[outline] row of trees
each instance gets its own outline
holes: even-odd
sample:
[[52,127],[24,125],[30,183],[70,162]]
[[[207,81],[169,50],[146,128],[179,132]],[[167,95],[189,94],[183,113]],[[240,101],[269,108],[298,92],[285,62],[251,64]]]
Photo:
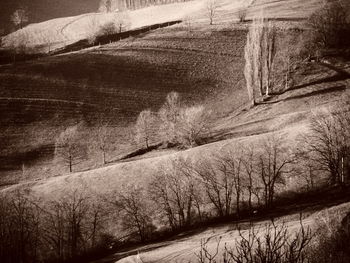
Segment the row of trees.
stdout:
[[[296,177],[305,179],[306,191],[315,186],[313,182],[315,176],[324,175],[330,185],[344,185],[348,183],[350,174],[349,164],[350,152],[350,136],[348,132],[350,126],[349,115],[350,117],[349,106],[345,112],[343,103],[341,114],[336,108],[325,113],[318,114],[311,120],[310,131],[298,139],[299,146],[292,150],[281,137],[272,135],[261,141],[250,146],[240,144],[232,145],[231,150],[221,151],[213,156],[194,161],[187,159],[176,159],[164,165],[154,176],[149,185],[148,189],[140,189],[129,196],[134,200],[136,192],[141,196],[135,204],[140,204],[135,210],[140,211],[139,216],[155,213],[146,210],[151,207],[148,202],[153,202],[160,220],[172,230],[177,230],[203,220],[213,212],[218,217],[240,216],[242,210],[252,212],[256,209],[269,209],[273,207],[278,193],[282,191],[288,178]],[[150,218],[143,220],[145,224],[142,229],[149,230]],[[139,221],[125,217],[128,223]],[[151,199],[144,203],[147,196]],[[135,216],[131,212],[129,216]],[[148,235],[143,233],[143,237]]]
[[272,76],[274,60],[276,53],[276,40],[277,30],[274,25],[263,18],[254,19],[247,36],[247,41],[244,53],[246,62],[244,72],[247,88],[249,98],[253,105],[255,105],[256,97],[269,96],[272,88]]
[[103,217],[102,210],[99,206],[91,204],[88,198],[80,193],[74,192],[61,199],[49,202],[44,205],[33,197],[23,192],[18,191],[12,195],[2,195],[0,201],[0,254],[1,262],[69,262],[82,256],[95,252],[95,250],[105,246],[106,240],[103,230]]
[[303,155],[304,159],[308,161],[307,166],[311,166],[313,170],[326,171],[329,175],[329,182],[333,185],[344,185],[349,175],[350,147],[350,136],[349,132],[350,126],[350,110],[348,102],[349,98],[347,95],[344,99],[345,102],[332,109],[324,109],[314,113],[311,120],[310,132],[302,137],[303,150],[301,152]]
[[[132,135],[129,139],[131,144],[135,142],[137,147],[149,150],[151,146],[160,144],[161,143],[170,146],[176,146],[184,148],[196,146],[201,143],[204,137],[209,134],[210,130],[208,121],[211,114],[202,106],[184,106],[178,93],[172,92],[167,95],[165,104],[160,108],[158,112],[153,112],[148,109],[141,112],[140,113],[133,128],[127,128]],[[66,128],[57,138],[55,144],[55,158],[67,168],[69,172],[73,172],[75,166],[79,165],[86,160],[90,152],[99,152],[101,157],[101,165],[108,163],[108,154],[113,148],[116,143],[118,130],[107,120],[101,116],[94,128],[88,128],[90,134],[86,134],[86,128],[83,123]]]

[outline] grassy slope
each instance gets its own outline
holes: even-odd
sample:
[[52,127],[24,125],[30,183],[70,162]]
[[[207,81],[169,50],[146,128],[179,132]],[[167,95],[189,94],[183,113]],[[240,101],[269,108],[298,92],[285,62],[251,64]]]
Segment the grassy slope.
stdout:
[[[212,155],[223,149],[229,149],[237,142],[244,143],[253,143],[264,137],[266,133],[274,131],[284,135],[284,137],[291,146],[295,146],[297,136],[307,130],[307,123],[312,111],[320,107],[327,107],[336,103],[341,95],[345,92],[349,92],[346,88],[347,83],[341,79],[328,83],[322,83],[295,90],[290,91],[278,96],[274,97],[272,101],[267,104],[256,106],[253,110],[239,112],[237,116],[229,116],[218,121],[218,129],[223,133],[216,135],[232,138],[194,148],[184,151],[168,154],[164,152],[159,156],[151,156],[148,158],[116,164],[94,170],[57,177],[33,183],[23,184],[22,187],[28,186],[36,193],[47,197],[52,196],[60,196],[66,191],[77,188],[82,189],[97,195],[120,189],[129,184],[145,184],[158,168],[165,164],[170,159],[178,157],[188,158],[196,160],[202,157],[207,157]],[[324,76],[335,74],[325,72]]]
[[[127,125],[135,120],[138,113],[145,108],[159,109],[169,91],[178,91],[187,103],[204,102],[219,115],[243,103],[246,99],[241,68],[243,61],[242,52],[245,40],[245,31],[213,31],[200,26],[198,32],[188,33],[184,27],[181,25],[152,32],[138,38],[124,40],[118,43],[70,54],[45,58],[15,65],[1,66],[0,71],[0,99],[2,138],[17,151],[23,149],[22,134],[27,134],[42,123],[45,130],[49,127],[62,127],[71,123],[70,118],[77,121],[83,119],[89,121],[98,117],[98,113],[106,104],[114,108],[113,118],[116,125]],[[41,136],[41,142],[28,136],[28,149],[51,143],[55,136]],[[223,103],[226,107],[218,107],[221,98],[231,103]]]
[[[186,24],[177,25],[169,28],[156,30],[147,34],[98,48],[54,57],[49,57],[14,65],[0,66],[0,112],[1,139],[5,144],[2,150],[6,165],[17,160],[16,152],[36,151],[42,147],[52,144],[57,132],[67,125],[83,119],[89,121],[97,118],[104,104],[114,108],[113,117],[118,125],[127,125],[133,122],[140,111],[146,108],[157,109],[162,104],[167,93],[174,90],[179,92],[189,104],[199,102],[204,103],[208,109],[213,111],[213,117],[219,121],[213,124],[217,129],[219,139],[229,135],[232,127],[231,112],[245,104],[247,98],[242,70],[243,60],[243,48],[245,44],[246,25],[232,27],[231,22],[237,20],[236,11],[243,6],[248,6],[249,2],[221,0],[214,26],[208,27],[205,8],[194,13],[191,19],[193,23],[193,31],[189,32]],[[37,177],[50,176],[51,172],[39,170],[31,173]],[[2,171],[2,177],[11,178],[14,171]],[[253,10],[260,1],[252,1],[249,10]],[[235,131],[245,134],[244,125]],[[22,164],[15,164],[15,168],[19,174]],[[278,10],[283,14],[286,4]],[[198,8],[198,1],[190,5]],[[9,162],[8,154],[15,156]],[[299,9],[293,10],[299,15],[301,5]],[[142,13],[150,10],[136,10]],[[161,8],[169,8],[172,6],[162,6]],[[165,19],[163,15],[156,19]],[[12,148],[6,149],[6,143]],[[172,10],[171,14],[179,15]],[[48,20],[47,25],[54,22]],[[41,135],[36,135],[40,129]],[[168,20],[172,16],[166,16]],[[61,25],[67,22],[57,23]]]

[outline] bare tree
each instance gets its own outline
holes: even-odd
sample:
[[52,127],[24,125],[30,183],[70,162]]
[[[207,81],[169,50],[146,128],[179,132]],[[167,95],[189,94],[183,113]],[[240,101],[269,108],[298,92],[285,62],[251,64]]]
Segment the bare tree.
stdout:
[[191,16],[187,16],[184,18],[184,22],[187,32],[190,33],[191,33],[193,29],[193,18]]
[[104,12],[108,13],[112,11],[112,0],[101,0],[100,3],[99,10],[100,12]]
[[227,260],[224,262],[239,263],[252,263],[256,262],[279,263],[304,263],[309,262],[307,256],[307,249],[312,237],[310,229],[303,226],[301,219],[300,220],[300,230],[294,235],[292,235],[284,224],[278,226],[273,221],[269,224],[261,231],[257,230],[252,224],[246,235],[239,229],[239,234],[240,238],[237,238],[235,248],[225,248],[224,256]]
[[138,234],[140,241],[144,242],[149,238],[152,233],[154,227],[152,223],[151,213],[150,207],[146,200],[147,200],[145,192],[142,188],[134,187],[130,187],[122,193],[117,194],[117,199],[114,203],[119,210],[123,219],[122,223],[125,230],[129,232],[135,232]]
[[179,125],[181,105],[179,92],[172,92],[167,95],[165,104],[161,108],[158,113],[159,118],[160,122],[160,135],[163,141],[170,143],[178,143],[177,133],[178,125]]
[[245,62],[244,73],[246,84],[248,95],[248,97],[254,107],[256,101],[255,91],[254,86],[255,86],[254,79],[254,73],[256,69],[255,68],[254,61],[253,44],[254,43],[252,37],[254,36],[250,32],[247,36],[247,42],[244,50]]
[[127,12],[125,11],[123,12],[117,12],[116,14],[116,18],[115,22],[118,30],[118,33],[121,33],[128,30],[130,28],[131,24],[131,20]]
[[205,110],[204,106],[193,106],[191,107],[186,107],[181,109],[180,111],[179,124],[177,130],[179,141],[182,145],[192,147],[197,145],[200,143],[200,139],[204,136],[205,133],[209,132],[209,121],[208,123],[209,116],[209,112]]
[[232,210],[232,206],[234,195],[234,189],[235,181],[230,172],[226,170],[226,165],[220,160],[220,156],[216,157],[216,159],[219,164],[223,164],[223,166],[218,168],[216,162],[210,162],[209,160],[205,160],[197,164],[195,168],[196,173],[202,180],[204,186],[205,192],[208,198],[215,208],[215,209],[220,217],[226,217],[231,215]]
[[326,1],[310,16],[308,25],[309,24],[311,28],[311,39],[313,46],[317,50],[310,50],[313,52],[320,49],[325,48],[334,48],[347,46],[349,43],[348,37],[349,33],[349,6],[343,1],[335,0],[337,1]]
[[40,260],[39,256],[40,238],[40,223],[39,219],[40,211],[38,208],[28,195],[21,191],[16,191],[15,193],[9,194],[1,194],[0,199],[0,254],[1,262],[7,263],[18,262],[36,262]]
[[159,206],[161,214],[165,217],[167,222],[172,230],[186,226],[191,224],[194,202],[200,198],[194,198],[195,181],[191,176],[191,167],[186,160],[181,159],[177,160],[173,160],[167,167],[163,167],[153,179],[150,185],[150,194],[155,203]]
[[331,185],[343,184],[345,181],[347,176],[346,165],[346,161],[349,157],[350,141],[349,131],[350,125],[349,108],[337,110],[329,110],[315,114],[311,119],[310,128],[310,132],[301,139],[305,144],[305,150],[309,152],[310,161],[316,163],[320,169],[329,173],[329,180]]
[[251,62],[254,66],[253,67],[254,71],[253,72],[253,77],[254,89],[258,90],[260,97],[263,96],[263,64],[264,66],[263,59],[263,55],[264,55],[263,51],[264,29],[264,24],[265,22],[263,18],[258,18],[260,19],[254,19],[253,22],[252,26],[249,30],[248,34],[252,35],[251,36],[250,38],[251,40],[250,47],[252,54],[253,61]]
[[276,41],[277,31],[275,26],[270,22],[269,22],[265,24],[264,41],[266,42],[264,43],[265,55],[264,62],[265,60],[265,70],[263,71],[265,76],[264,75],[265,81],[265,95],[267,95],[268,96],[271,89],[272,81],[271,79],[272,75],[273,66],[274,60],[276,53]]
[[[211,239],[201,239],[200,248],[199,252],[195,254],[197,258],[197,262],[200,263],[217,263],[219,256],[220,258],[219,251],[221,240],[222,238],[220,237],[215,240],[216,242],[216,246],[214,251],[210,251],[209,247],[208,249],[208,244],[210,240]],[[227,263],[229,262],[225,261],[225,257],[223,257],[224,261],[223,262]]]
[[275,44],[277,31],[273,24],[268,22],[263,17],[258,19],[254,19],[247,36],[247,41],[245,49],[245,58],[246,62],[245,69],[245,75],[249,98],[251,100],[255,103],[255,91],[259,91],[259,96],[269,95],[271,89],[272,81],[271,79],[276,48]]
[[73,166],[81,163],[86,154],[86,146],[81,142],[78,131],[78,126],[73,126],[68,128],[60,134],[56,141],[55,148],[55,156],[61,159],[64,164],[68,166],[69,172],[73,172]]
[[279,52],[279,58],[281,59],[282,69],[283,67],[284,78],[283,83],[284,81],[284,86],[285,90],[288,90],[290,88],[290,84],[292,80],[291,75],[291,70],[294,63],[292,57],[292,50],[291,43],[286,43],[288,44],[284,45],[284,49]]
[[111,131],[111,127],[107,124],[103,124],[98,127],[96,132],[97,138],[96,142],[100,151],[101,151],[102,155],[102,160],[103,164],[106,164],[107,162],[106,155],[109,149],[110,149],[111,139],[110,141]]
[[89,44],[95,45],[96,41],[97,40],[99,36],[100,24],[99,24],[97,19],[97,15],[93,15],[88,22],[87,26],[88,28],[87,35],[87,39]]
[[210,240],[201,240],[200,249],[198,253],[195,253],[198,263],[214,263],[218,262],[233,263],[254,263],[258,262],[273,263],[305,263],[310,262],[309,250],[308,250],[312,237],[310,228],[305,228],[300,219],[300,229],[294,234],[290,233],[285,224],[279,225],[275,224],[273,221],[262,230],[257,229],[252,223],[249,230],[245,231],[239,230],[239,237],[234,239],[236,243],[234,248],[230,248],[225,245],[222,253],[220,253],[220,248],[221,236],[215,240],[216,244],[215,248],[210,250],[208,244]]
[[256,89],[261,97],[263,94],[263,78],[262,80],[263,72],[262,74],[263,68],[262,69],[263,64],[262,60],[263,52],[262,54],[263,32],[263,19],[254,19],[253,23],[249,29],[247,36],[247,42],[245,48],[245,59],[246,61],[244,73],[246,81],[249,99],[251,100],[253,105],[255,104],[255,96]]
[[148,149],[150,145],[150,141],[151,141],[154,134],[154,127],[153,129],[155,119],[152,112],[148,108],[148,110],[141,111],[137,119],[135,126],[135,131],[136,135],[135,138],[136,142],[140,143],[145,146],[147,150]]
[[257,167],[261,182],[264,188],[264,193],[265,207],[270,209],[273,205],[275,194],[277,184],[284,184],[284,174],[292,172],[292,168],[290,166],[294,161],[294,157],[290,151],[286,146],[282,138],[276,135],[271,135],[262,141],[260,148],[263,150],[258,154],[257,161]]
[[248,193],[248,202],[249,210],[252,211],[253,207],[253,203],[252,203],[254,192],[255,194],[258,186],[256,175],[255,162],[255,154],[254,150],[252,146],[247,146],[243,151],[243,157],[242,159],[243,169],[245,177],[243,188],[247,189]]
[[209,24],[212,25],[213,25],[214,21],[214,19],[217,13],[218,5],[217,0],[207,0],[207,16],[209,20]]
[[101,205],[93,204],[91,202],[87,196],[75,190],[64,197],[50,202],[42,213],[43,215],[43,224],[42,229],[47,248],[52,251],[51,258],[60,262],[68,261],[77,258],[85,253],[90,249],[95,249],[102,238],[103,232],[103,210],[101,209]]
[[26,8],[21,7],[18,9],[12,14],[11,19],[11,20],[15,26],[20,28],[21,30],[25,24],[28,23],[29,19],[28,12]]
[[302,139],[295,151],[295,154],[296,160],[298,164],[295,169],[295,174],[305,181],[306,185],[306,190],[309,191],[313,190],[314,187],[319,178],[318,173],[319,175],[322,170],[323,169],[319,169],[318,165],[313,161],[313,153],[308,151],[307,145],[305,144],[303,140]]
[[247,14],[247,9],[241,9],[237,12],[237,16],[240,23],[241,21],[241,23],[245,21]]
[[[240,210],[241,197],[243,193],[244,178],[243,175],[243,156],[242,149],[238,144],[234,146],[235,152],[231,151],[222,153],[217,159],[215,164],[217,168],[224,176],[224,178],[229,178],[232,183],[233,192],[232,193],[235,197],[236,215],[239,216]],[[226,185],[226,180],[225,183]]]

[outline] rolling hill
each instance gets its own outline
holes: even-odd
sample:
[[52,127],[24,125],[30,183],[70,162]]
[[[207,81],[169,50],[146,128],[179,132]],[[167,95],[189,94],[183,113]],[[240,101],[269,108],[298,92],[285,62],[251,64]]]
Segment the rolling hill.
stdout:
[[[0,160],[1,194],[10,194],[22,189],[43,203],[58,200],[75,191],[82,192],[93,200],[109,197],[131,186],[147,187],[149,180],[174,159],[181,158],[195,162],[204,158],[212,158],[222,151],[234,151],[237,144],[256,145],[269,135],[276,134],[282,137],[290,148],[296,147],[300,136],[309,130],[310,119],[315,111],[332,107],[340,101],[343,95],[350,95],[350,63],[348,59],[335,57],[328,61],[302,61],[292,69],[293,85],[287,87],[277,80],[271,96],[251,107],[249,102],[243,73],[244,63],[244,49],[249,21],[238,22],[238,10],[247,8],[246,21],[264,12],[279,29],[278,42],[299,49],[295,40],[306,27],[303,22],[321,1],[281,0],[230,1],[220,0],[214,25],[209,26],[204,0],[145,8],[129,12],[133,28],[181,19],[182,23],[150,31],[112,43],[54,56],[49,56],[19,63],[0,66],[0,121],[2,146]],[[119,156],[139,149],[122,136],[123,132],[116,134],[118,149],[111,153],[111,163],[98,167],[85,162],[72,173],[68,173],[54,163],[54,143],[59,133],[67,127],[83,121],[85,143],[90,143],[87,136],[96,127],[101,116],[108,117],[112,126],[123,130],[131,139],[132,129],[139,112],[149,108],[156,112],[163,104],[167,94],[176,90],[182,97],[185,105],[204,105],[206,110],[212,113],[208,121],[211,129],[205,144],[185,150],[165,147],[124,160],[117,160]],[[168,241],[131,250],[122,255],[115,255],[97,262],[113,262],[122,257],[141,251],[140,257],[147,262],[174,262],[181,260],[195,259],[195,255],[203,238],[210,240],[209,247],[215,249],[216,237],[222,236],[224,241],[231,245],[238,232],[230,224],[206,229],[188,236],[176,236],[174,241]],[[60,48],[86,37],[89,33],[92,19],[97,17],[98,25],[114,19],[114,14],[101,14],[89,13],[79,16],[52,20],[28,26],[22,31],[39,37],[30,39],[32,46],[43,45],[45,39]],[[278,224],[285,220],[290,231],[298,229],[298,212],[305,212],[305,224],[312,227],[321,213],[337,212],[342,213],[350,208],[348,195],[343,199],[330,195],[321,202],[303,200],[304,207],[292,206],[282,211]],[[297,181],[290,175],[283,186],[283,191],[293,193],[306,187],[306,182]],[[108,230],[119,231],[119,225],[114,221],[104,222]],[[259,217],[256,221],[256,226],[264,226],[267,218]],[[134,255],[120,262],[138,262]],[[276,79],[282,74],[282,66],[277,64]],[[15,38],[20,31],[6,37],[5,42]]]
[[[266,0],[258,0],[249,2],[220,0],[213,26],[208,26],[208,20],[204,1],[189,2],[150,7],[129,12],[134,28],[186,17],[184,23],[148,32],[111,44],[56,56],[51,56],[12,65],[4,65],[0,67],[0,83],[1,135],[4,145],[1,151],[2,177],[16,183],[22,175],[23,164],[29,171],[37,161],[46,167],[47,160],[42,155],[52,156],[54,139],[64,127],[83,121],[92,127],[98,118],[108,109],[110,118],[114,124],[125,129],[134,122],[139,112],[147,108],[157,111],[170,91],[176,91],[180,93],[187,105],[202,103],[213,113],[213,120],[218,120],[218,134],[229,131],[228,119],[234,110],[244,107],[247,100],[242,68],[244,62],[243,51],[248,23],[238,24],[237,11],[247,7],[247,20],[261,13],[261,8],[267,7],[275,10],[269,16],[285,20],[278,22],[283,29],[300,25],[300,18],[305,18],[317,5],[317,1],[305,2],[292,0],[271,2]],[[62,18],[31,25],[22,30],[36,37],[30,39],[37,45],[41,44],[45,34],[60,46],[76,41],[89,33],[89,21],[97,15],[101,23],[113,18],[114,14],[87,14],[76,17]],[[119,153],[112,153],[111,160],[136,149],[126,140],[122,140]],[[62,173],[45,170],[32,170],[24,181],[32,177],[39,178]],[[6,37],[15,40],[16,32]],[[288,6],[294,6],[293,13]],[[35,136],[40,129],[41,136]],[[191,21],[190,29],[187,21]]]
[[165,22],[179,20],[203,7],[203,1],[188,1],[190,2],[167,4],[168,5],[153,6],[131,11],[127,10],[122,12],[100,13],[90,13],[77,16],[67,17],[54,19],[44,22],[31,24],[24,28],[14,32],[7,36],[3,37],[2,41],[5,48],[13,46],[18,46],[22,42],[26,43],[27,48],[33,52],[45,53],[55,51],[80,40],[85,39],[98,32],[103,25],[117,21],[119,16],[123,16],[126,24],[128,24],[128,30]]

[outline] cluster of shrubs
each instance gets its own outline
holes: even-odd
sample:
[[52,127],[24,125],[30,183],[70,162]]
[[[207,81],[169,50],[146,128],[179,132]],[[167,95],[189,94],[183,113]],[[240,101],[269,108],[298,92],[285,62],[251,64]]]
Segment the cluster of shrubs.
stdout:
[[167,95],[165,104],[160,108],[158,112],[153,112],[148,109],[141,112],[138,117],[135,127],[135,139],[137,143],[143,147],[149,148],[151,142],[156,143],[162,142],[167,145],[175,145],[184,148],[200,145],[203,139],[209,134],[210,130],[209,119],[210,121],[210,112],[203,106],[184,106],[181,101],[180,95],[176,92],[172,92]]

